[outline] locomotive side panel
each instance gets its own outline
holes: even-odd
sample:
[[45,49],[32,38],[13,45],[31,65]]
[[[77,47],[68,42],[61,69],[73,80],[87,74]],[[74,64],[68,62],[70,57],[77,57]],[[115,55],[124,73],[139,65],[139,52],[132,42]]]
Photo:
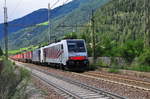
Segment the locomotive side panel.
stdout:
[[50,45],[43,49],[44,54],[44,58],[42,59],[45,59],[45,62],[49,63],[52,64],[50,63],[55,64],[53,63],[59,64],[63,64],[64,52],[64,48],[63,43],[58,43]]

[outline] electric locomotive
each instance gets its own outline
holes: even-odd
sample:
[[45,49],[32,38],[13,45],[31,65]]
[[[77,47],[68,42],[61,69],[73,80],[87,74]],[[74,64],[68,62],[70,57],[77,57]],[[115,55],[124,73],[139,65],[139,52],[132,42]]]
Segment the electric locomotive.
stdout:
[[59,42],[51,44],[45,47],[41,48],[41,62],[44,63],[54,65],[60,65],[64,68],[73,68],[71,69],[76,68],[86,68],[89,63],[88,58],[87,50],[85,45],[85,41],[83,40],[70,39],[68,40],[63,40]]

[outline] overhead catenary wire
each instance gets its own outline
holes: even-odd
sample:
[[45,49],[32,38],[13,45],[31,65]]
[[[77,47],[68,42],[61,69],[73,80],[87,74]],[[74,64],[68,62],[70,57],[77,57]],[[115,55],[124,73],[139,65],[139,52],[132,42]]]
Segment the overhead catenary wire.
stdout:
[[[58,4],[60,0],[57,0],[51,7],[49,3],[48,6],[48,18],[49,26],[48,30],[49,36],[49,41],[51,44],[51,40],[52,30],[53,32],[52,27],[52,22],[50,18],[51,14],[51,10],[54,6]],[[67,0],[63,2],[63,6],[64,5],[70,0]],[[53,34],[55,39],[56,42],[56,34]]]
[[[17,26],[20,27],[18,26],[22,27],[20,26],[24,27],[37,26],[39,25],[37,24],[32,24],[28,25],[20,24],[9,24],[9,27],[15,27]],[[23,0],[20,0],[20,3],[19,1],[12,13],[10,15],[11,17],[13,14],[13,12],[17,11],[16,10],[19,6]],[[61,0],[57,0],[52,6],[50,6],[51,9],[57,5],[60,1]],[[67,2],[71,0],[67,0],[63,2],[63,6],[64,5],[67,3],[69,3]]]
[[63,2],[63,5],[67,3],[69,3],[67,2],[71,0],[65,0],[67,1]]
[[51,14],[51,9],[60,1],[58,0],[51,6],[50,2],[49,4],[48,2],[48,33],[49,39],[49,43],[51,43],[51,37],[52,31],[52,27]]
[[21,4],[23,1],[24,0],[19,0],[19,2],[17,3],[15,7],[12,11],[10,15],[10,17],[13,16],[17,9]]
[[[15,7],[12,11],[10,15],[10,17],[14,14],[18,7],[20,6],[21,2],[23,2],[23,0],[19,0],[19,2],[17,3]],[[23,26],[28,27],[33,26],[37,26],[37,24],[26,25],[20,24],[11,24],[8,26],[12,26],[10,27],[15,26]],[[54,7],[61,1],[59,0],[57,0],[50,8],[52,9]],[[69,1],[67,0],[64,2]],[[4,4],[5,6],[5,1]]]
[[57,0],[51,7],[51,9],[56,6],[59,2],[61,0]]

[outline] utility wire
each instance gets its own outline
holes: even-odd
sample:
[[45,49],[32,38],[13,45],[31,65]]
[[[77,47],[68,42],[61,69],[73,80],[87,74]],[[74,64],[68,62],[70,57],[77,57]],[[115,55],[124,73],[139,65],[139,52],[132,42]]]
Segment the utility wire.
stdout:
[[[50,9],[55,6],[60,0],[58,0],[50,7]],[[49,21],[49,28],[51,28],[52,29],[52,21],[50,26],[50,19],[48,20]],[[69,0],[66,0],[65,2],[63,2],[63,5],[65,5]],[[55,31],[57,27],[58,27],[59,25],[56,27],[53,31]],[[51,30],[51,34],[48,35],[52,35],[52,30]],[[56,37],[56,35],[55,34],[53,34],[54,35],[54,37]],[[49,18],[51,17],[49,16]],[[50,39],[51,39],[51,36]],[[56,41],[56,38],[55,38]],[[49,11],[49,10],[48,10]],[[50,10],[51,11],[51,10]],[[50,13],[50,12],[49,12]],[[49,30],[50,31],[50,30]]]
[[63,5],[67,3],[68,3],[69,0],[66,0],[63,4]]
[[13,16],[17,9],[23,1],[24,0],[19,0],[19,1],[15,7],[10,15],[10,17]]
[[50,7],[52,8],[58,3],[59,3],[60,0],[58,0]]

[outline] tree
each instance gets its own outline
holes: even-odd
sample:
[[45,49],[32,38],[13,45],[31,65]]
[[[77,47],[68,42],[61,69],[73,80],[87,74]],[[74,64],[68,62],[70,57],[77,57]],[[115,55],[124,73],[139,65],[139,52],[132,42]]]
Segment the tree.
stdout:
[[145,12],[145,48],[149,48],[150,46],[150,31],[149,27],[150,23],[150,9],[149,0],[144,0]]
[[78,37],[76,33],[74,32],[67,34],[64,36],[64,39],[77,39]]
[[3,52],[0,46],[0,56],[4,55],[3,54]]

